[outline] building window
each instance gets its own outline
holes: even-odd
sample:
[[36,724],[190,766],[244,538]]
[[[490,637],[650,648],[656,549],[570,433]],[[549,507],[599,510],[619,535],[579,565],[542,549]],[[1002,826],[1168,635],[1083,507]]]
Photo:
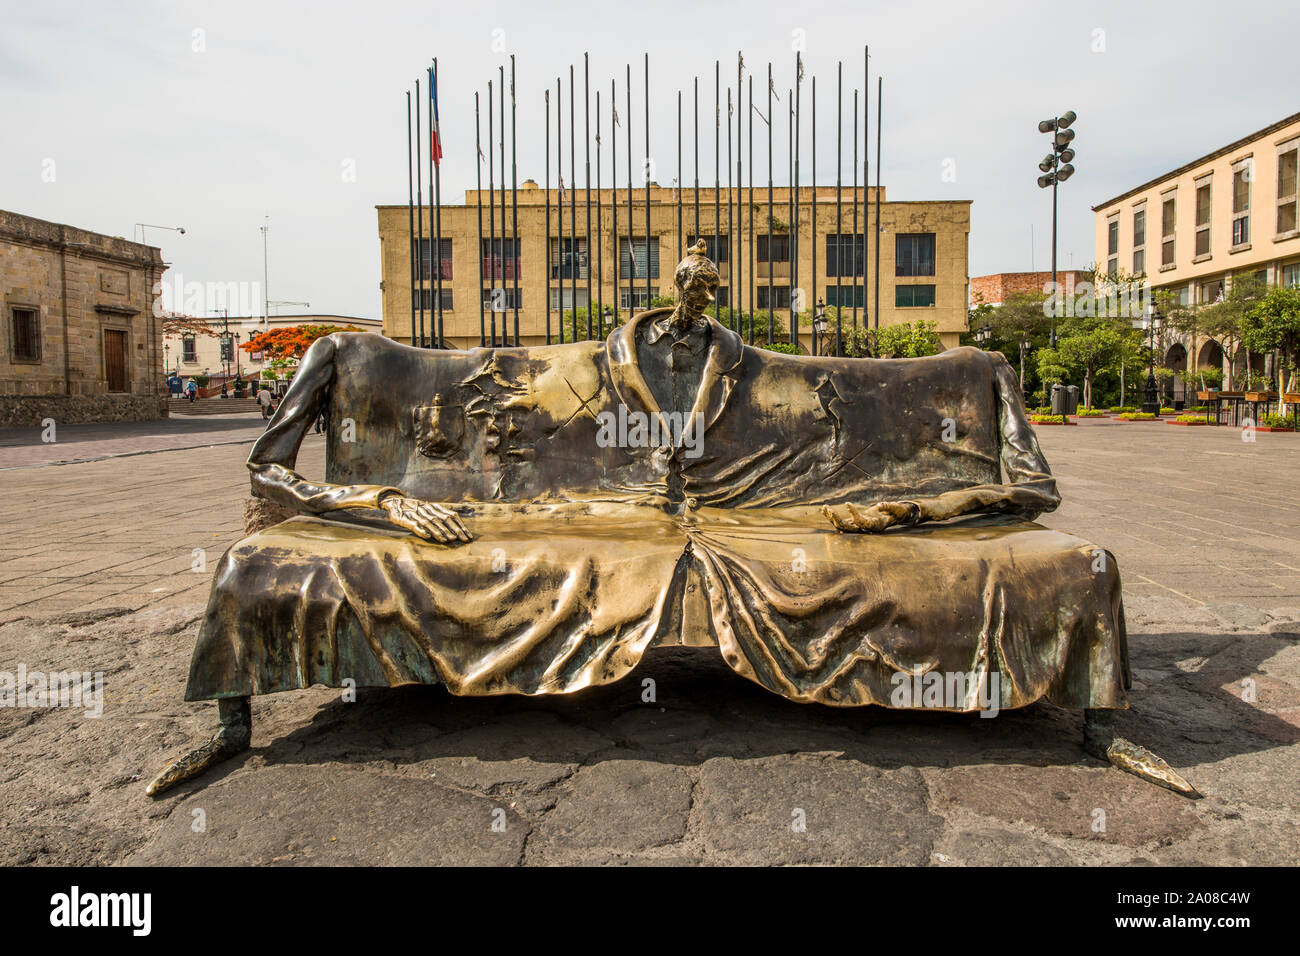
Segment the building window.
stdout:
[[1161,266],[1172,267],[1175,263],[1175,239],[1176,213],[1175,196],[1172,195],[1162,201],[1161,226]]
[[197,363],[196,336],[188,334],[182,337],[182,361],[188,364]]
[[720,308],[725,309],[730,307],[729,296],[729,286],[719,286],[715,292],[715,300]]
[[1233,184],[1232,233],[1231,246],[1236,247],[1250,243],[1249,215],[1250,201],[1250,183],[1253,177],[1252,160],[1248,158],[1233,166]]
[[758,235],[757,240],[756,261],[760,263],[781,262],[790,262],[790,244],[788,235]]
[[11,310],[11,356],[14,361],[27,362],[39,362],[41,358],[41,342],[39,316],[38,310],[31,308],[20,308],[16,307]]
[[1278,184],[1277,231],[1279,235],[1297,231],[1297,195],[1298,161],[1300,161],[1300,140],[1294,140],[1280,147],[1278,158]]
[[619,292],[620,308],[624,310],[643,309],[649,309],[650,296],[645,288],[621,288]]
[[729,257],[729,238],[725,236],[693,236],[688,236],[687,247],[693,245],[698,239],[702,239],[706,246],[705,256],[718,265],[727,262]]
[[586,238],[560,238],[550,240],[550,279],[585,279],[589,276],[588,247]]
[[640,239],[624,237],[619,243],[620,255],[619,259],[620,275],[623,279],[659,278],[660,273],[659,241],[657,237],[651,237],[648,242],[645,238]]
[[1283,287],[1296,288],[1300,288],[1300,263],[1291,263],[1282,266],[1281,271],[1281,284]]
[[[421,290],[413,290],[413,297],[417,302],[417,307],[429,312],[434,311],[435,294],[437,290],[428,288]],[[450,311],[453,307],[453,290],[449,288],[443,288],[441,291],[442,311]]]
[[588,296],[585,288],[572,289],[563,286],[550,290],[550,308],[557,311],[573,310],[576,295],[577,308],[585,309],[588,305]]
[[895,307],[923,307],[935,305],[935,285],[898,285],[895,289]]
[[1216,279],[1201,284],[1200,289],[1200,302],[1203,304],[1220,302],[1224,294],[1224,283],[1223,279]]
[[[445,281],[453,279],[452,268],[452,239],[440,239],[439,244],[439,262],[441,273],[441,279]],[[433,239],[422,239],[420,244],[421,260],[421,278],[426,281],[433,279],[431,258]]]
[[481,248],[483,277],[491,279],[513,279],[519,277],[520,264],[519,259],[519,240],[512,238],[498,238],[496,239],[482,239]]
[[825,305],[843,308],[865,308],[865,285],[858,285],[846,285],[826,286]]
[[1133,272],[1135,276],[1145,273],[1145,204],[1134,208],[1133,219]]
[[826,274],[833,277],[844,276],[865,276],[866,245],[865,236],[855,235],[832,234],[826,236]]
[[1211,185],[1208,181],[1196,187],[1195,240],[1195,256],[1198,257],[1210,254],[1211,191]]
[[789,285],[772,286],[769,291],[769,286],[759,284],[757,288],[757,307],[761,310],[772,309],[789,310],[791,299],[790,289]]
[[506,286],[484,288],[482,298],[483,306],[486,310],[496,312],[503,312],[521,307],[522,290]]
[[917,276],[935,276],[935,233],[921,233],[919,234],[901,234],[896,237],[896,276],[908,277]]

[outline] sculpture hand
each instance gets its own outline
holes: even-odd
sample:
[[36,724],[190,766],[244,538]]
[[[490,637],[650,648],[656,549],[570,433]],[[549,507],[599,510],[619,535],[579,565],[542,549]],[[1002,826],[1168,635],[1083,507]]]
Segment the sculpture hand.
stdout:
[[842,532],[878,532],[896,524],[914,522],[920,515],[920,509],[914,502],[896,502],[886,501],[864,508],[859,508],[851,503],[835,506],[824,505],[821,510],[836,529]]
[[380,501],[380,507],[387,512],[391,522],[410,531],[423,538],[449,544],[454,541],[468,542],[473,538],[457,515],[442,505],[390,494]]

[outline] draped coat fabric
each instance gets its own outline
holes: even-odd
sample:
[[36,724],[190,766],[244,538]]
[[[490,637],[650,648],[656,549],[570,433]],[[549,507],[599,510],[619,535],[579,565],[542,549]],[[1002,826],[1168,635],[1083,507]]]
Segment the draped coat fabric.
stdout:
[[[610,442],[610,421],[643,421],[662,414],[636,360],[636,327],[663,314],[652,310],[615,330],[606,342],[445,352],[416,349],[365,333],[338,333],[312,345],[282,406],[250,456],[254,492],[302,513],[236,544],[221,560],[192,662],[187,700],[227,697],[354,681],[359,687],[441,682],[458,695],[563,693],[616,680],[631,671],[651,644],[715,644],[734,671],[791,700],[837,705],[896,704],[900,675],[997,675],[998,706],[1015,708],[1043,698],[1070,707],[1124,707],[1128,665],[1119,575],[1109,553],[1031,520],[1060,501],[1004,357],[968,348],[914,361],[794,357],[746,347],[737,335],[711,321],[703,376],[689,414],[703,431],[665,447],[638,443],[631,431]],[[392,526],[375,507],[388,489],[457,510],[475,537],[470,543],[436,544]],[[836,532],[819,506],[911,501],[930,522],[867,535]],[[322,407],[328,410],[326,482],[308,481],[293,470],[299,444]],[[941,709],[974,710],[973,695]]]

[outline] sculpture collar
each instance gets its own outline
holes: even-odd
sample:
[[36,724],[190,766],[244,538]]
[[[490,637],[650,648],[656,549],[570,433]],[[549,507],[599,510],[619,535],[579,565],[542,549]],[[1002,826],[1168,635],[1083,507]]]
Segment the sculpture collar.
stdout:
[[[613,387],[621,401],[631,409],[658,414],[662,412],[642,374],[637,361],[636,340],[639,331],[644,327],[647,339],[652,342],[665,332],[672,308],[661,308],[644,312],[612,331],[606,342],[606,354]],[[711,334],[707,359],[691,414],[702,413],[706,428],[713,424],[725,407],[739,377],[744,345],[742,337],[705,315]]]

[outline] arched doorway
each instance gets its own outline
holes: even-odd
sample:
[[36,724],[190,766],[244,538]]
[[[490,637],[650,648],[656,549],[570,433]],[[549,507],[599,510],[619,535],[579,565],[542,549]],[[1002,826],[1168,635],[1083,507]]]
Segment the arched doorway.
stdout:
[[1173,371],[1174,375],[1167,378],[1165,392],[1166,398],[1177,408],[1182,408],[1186,398],[1186,384],[1181,374],[1187,367],[1187,350],[1182,344],[1176,342],[1168,350],[1165,356],[1163,364],[1165,368]]

